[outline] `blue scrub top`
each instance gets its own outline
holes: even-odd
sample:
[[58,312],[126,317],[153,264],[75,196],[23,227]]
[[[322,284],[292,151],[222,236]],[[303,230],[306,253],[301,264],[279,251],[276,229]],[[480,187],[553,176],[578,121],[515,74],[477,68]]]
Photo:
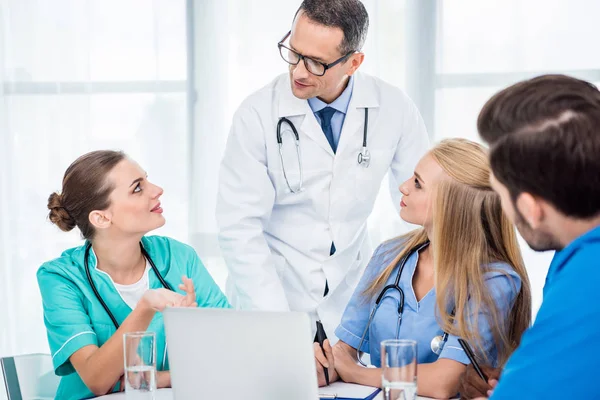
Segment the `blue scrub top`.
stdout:
[[[431,363],[440,358],[447,358],[469,365],[469,360],[458,342],[458,337],[450,335],[439,357],[431,349],[431,340],[438,335],[444,334],[436,319],[436,293],[433,287],[418,303],[413,290],[412,283],[419,255],[415,252],[407,259],[399,284],[404,292],[405,300],[401,321],[398,329],[398,308],[400,296],[397,290],[389,290],[383,298],[367,332],[361,351],[370,354],[372,364],[377,367],[381,366],[380,342],[389,339],[411,339],[417,342],[418,363]],[[372,298],[365,298],[364,291],[375,278],[391,263],[401,250],[403,239],[399,238],[384,243],[376,249],[342,317],[341,323],[335,332],[338,338],[353,347],[357,349],[366,327],[370,313],[375,307],[375,301],[380,292]],[[495,263],[484,267],[487,271],[484,276],[488,288],[499,309],[504,316],[508,315],[521,288],[521,280],[514,270],[506,263]],[[497,365],[497,352],[489,326],[482,310],[479,316],[479,332],[490,364]],[[387,281],[386,286],[395,283],[399,268],[398,264]]]
[[556,253],[548,271],[543,293],[543,301],[532,327],[526,331],[519,346],[507,362],[498,385],[494,391],[491,399],[546,399],[560,397],[575,399],[600,399],[600,390],[597,383],[598,355],[596,344],[600,335],[600,226],[578,238],[561,251]]
[[[37,277],[43,302],[44,320],[56,375],[62,376],[56,397],[60,399],[80,399],[94,397],[93,393],[86,387],[69,360],[72,354],[85,346],[92,345],[101,346],[115,333],[116,329],[110,318],[94,294],[87,279],[84,263],[84,257],[86,245],[66,250],[61,257],[43,264],[37,272]],[[167,283],[178,292],[184,294],[178,287],[184,274],[192,280],[196,290],[198,307],[229,308],[230,306],[226,298],[203,265],[193,248],[168,237],[151,236],[142,238],[142,244]],[[91,276],[101,296],[117,320],[121,324],[132,310],[121,297],[109,275],[102,271],[96,269],[96,258],[94,252],[90,251],[88,260]],[[161,313],[156,313],[147,330],[157,333],[157,369],[162,369],[165,344],[164,322]],[[156,289],[163,287],[155,273],[149,270],[149,288]],[[168,369],[167,361],[164,370]]]

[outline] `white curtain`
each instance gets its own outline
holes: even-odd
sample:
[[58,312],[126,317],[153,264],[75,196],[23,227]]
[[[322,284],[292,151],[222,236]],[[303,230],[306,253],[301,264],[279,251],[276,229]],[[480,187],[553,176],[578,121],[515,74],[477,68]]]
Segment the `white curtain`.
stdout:
[[49,352],[41,309],[41,302],[35,273],[43,262],[59,256],[63,250],[82,243],[78,232],[63,233],[47,220],[47,198],[51,192],[60,189],[64,171],[75,158],[88,151],[99,149],[120,149],[127,152],[147,170],[150,179],[165,189],[163,201],[167,223],[159,233],[168,234],[184,241],[188,240],[189,164],[187,122],[186,0],[0,0],[0,356],[33,352]]

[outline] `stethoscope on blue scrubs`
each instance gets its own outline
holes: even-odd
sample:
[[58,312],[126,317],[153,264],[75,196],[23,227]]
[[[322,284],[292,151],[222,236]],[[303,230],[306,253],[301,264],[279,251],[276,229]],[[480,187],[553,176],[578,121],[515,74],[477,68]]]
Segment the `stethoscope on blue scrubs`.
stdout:
[[[120,325],[100,295],[91,277],[88,260],[91,247],[91,243],[88,243],[85,250],[84,259],[84,264],[88,281],[96,297],[112,321],[116,329],[118,329]],[[147,260],[163,287],[169,290],[174,291],[172,287],[165,281],[160,272],[147,252],[140,241],[140,247],[143,257]],[[162,365],[162,369],[164,369],[167,352],[167,346],[165,342],[164,355]]]
[[[404,305],[404,291],[399,285],[401,277],[405,264],[412,254],[417,253],[429,245],[429,240],[427,242],[409,251],[399,262],[400,266],[394,283],[386,286],[382,289],[375,302],[375,306],[371,312],[364,331],[357,348],[357,357],[360,364],[366,367],[367,366],[361,359],[362,352],[360,350],[363,344],[373,318],[380,305],[383,298],[390,290],[396,290],[399,294],[398,317],[398,321],[396,333],[396,338],[398,338]],[[432,352],[438,355],[440,354],[448,338],[448,333],[443,331],[443,335],[434,336],[430,344]]]
[[[277,127],[276,134],[282,168],[286,183],[291,193],[300,193],[303,189],[303,170],[301,158],[299,134],[293,123],[288,119],[284,117],[281,117],[278,122]],[[291,128],[294,136],[299,169],[300,174],[298,187],[292,187],[288,179],[285,167],[284,156],[283,158],[282,150],[283,142],[281,132],[281,125],[285,122]],[[366,168],[369,168],[371,157],[367,145],[368,119],[368,108],[365,108],[364,126],[363,135],[363,147],[361,152],[359,152],[357,160],[358,164]]]

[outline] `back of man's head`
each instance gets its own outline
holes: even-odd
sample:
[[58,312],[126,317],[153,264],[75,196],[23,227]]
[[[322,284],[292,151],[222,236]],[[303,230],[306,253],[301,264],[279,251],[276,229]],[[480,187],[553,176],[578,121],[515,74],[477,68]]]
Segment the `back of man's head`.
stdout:
[[494,95],[485,105],[479,115],[477,123],[480,136],[490,144],[490,162],[495,178],[507,187],[514,202],[520,193],[526,192],[543,199],[553,205],[558,211],[567,216],[582,219],[590,218],[600,214],[600,91],[590,83],[563,75],[546,75],[518,83]]

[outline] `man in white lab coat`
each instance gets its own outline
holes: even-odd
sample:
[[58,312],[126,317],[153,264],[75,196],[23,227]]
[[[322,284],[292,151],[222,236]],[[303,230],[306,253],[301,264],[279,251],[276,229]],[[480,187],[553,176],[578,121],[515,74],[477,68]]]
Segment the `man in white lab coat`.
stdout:
[[217,210],[220,244],[229,272],[226,292],[234,307],[247,309],[304,311],[323,322],[327,335],[335,342],[334,331],[372,253],[366,223],[385,173],[391,172],[393,198],[399,203],[398,185],[412,175],[414,166],[428,148],[428,138],[421,116],[412,101],[400,90],[374,77],[357,72],[365,56],[361,51],[368,30],[368,14],[359,0],[304,0],[294,19],[292,29],[279,43],[280,54],[290,70],[247,98],[235,113],[220,171]]

